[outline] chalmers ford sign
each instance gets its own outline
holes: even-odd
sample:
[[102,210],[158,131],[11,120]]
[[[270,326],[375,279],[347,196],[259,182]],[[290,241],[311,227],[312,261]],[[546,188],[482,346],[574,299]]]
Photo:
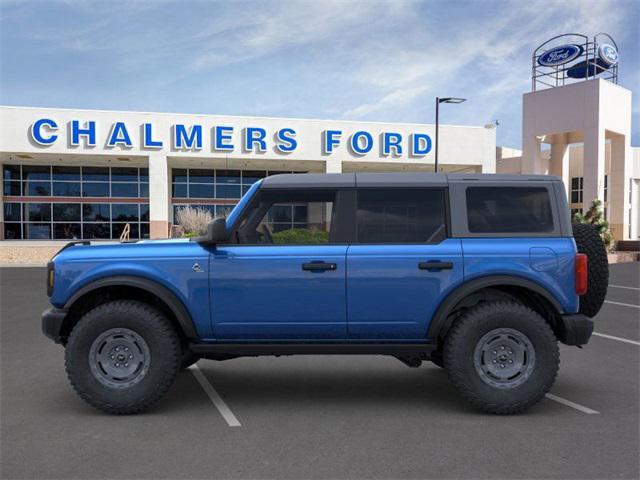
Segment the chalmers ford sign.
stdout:
[[[272,151],[279,155],[294,154],[299,146],[296,129],[289,126],[284,126],[272,132],[260,126],[249,126],[239,129],[232,125],[173,124],[168,131],[162,131],[153,123],[145,123],[133,125],[129,122],[115,121],[107,125],[99,125],[96,121],[90,120],[86,121],[74,120],[64,123],[52,118],[38,118],[30,125],[29,134],[31,141],[40,147],[46,148],[60,141],[62,129],[66,129],[66,136],[70,147],[95,147],[99,142],[106,148],[116,148],[127,149],[134,148],[134,137],[140,139],[135,145],[144,150],[156,150],[168,148],[174,151],[198,151],[209,150],[222,153],[242,152],[261,153]],[[354,156],[360,156],[376,153],[385,156],[391,155],[396,156],[407,154],[413,157],[423,157],[430,153],[433,144],[430,135],[420,132],[406,134],[390,131],[376,135],[366,130],[358,130],[347,135],[340,128],[321,130],[321,155],[332,155],[340,145],[344,144]]]

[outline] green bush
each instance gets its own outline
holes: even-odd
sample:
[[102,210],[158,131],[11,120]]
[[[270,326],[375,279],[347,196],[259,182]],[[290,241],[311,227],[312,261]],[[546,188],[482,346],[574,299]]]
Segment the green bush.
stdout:
[[329,232],[313,228],[313,229],[294,228],[275,233],[272,234],[274,244],[321,244],[329,242]]
[[609,225],[606,219],[605,220],[601,200],[595,199],[588,210],[585,214],[579,213],[574,214],[573,221],[577,223],[588,224],[593,225],[600,235],[608,252],[613,250],[615,244],[613,236],[609,228]]

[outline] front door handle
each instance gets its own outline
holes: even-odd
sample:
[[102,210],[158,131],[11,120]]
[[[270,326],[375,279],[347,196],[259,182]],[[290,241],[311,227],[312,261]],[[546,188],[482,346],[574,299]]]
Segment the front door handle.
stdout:
[[422,270],[434,270],[453,269],[453,262],[429,261],[425,262],[420,262],[417,267]]
[[309,271],[317,271],[336,270],[337,268],[337,263],[313,262],[307,263],[302,263],[302,270]]

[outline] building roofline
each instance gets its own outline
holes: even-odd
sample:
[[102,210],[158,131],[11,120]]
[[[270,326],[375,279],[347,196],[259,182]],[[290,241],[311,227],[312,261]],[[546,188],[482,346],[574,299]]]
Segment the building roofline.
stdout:
[[[0,108],[28,110],[47,110],[47,109],[74,112],[120,113],[125,114],[176,116],[185,116],[224,117],[232,119],[245,119],[249,118],[259,120],[285,120],[305,122],[337,122],[355,124],[396,125],[431,127],[436,125],[432,123],[392,122],[356,120],[308,118],[280,117],[274,117],[247,115],[236,115],[201,113],[187,113],[165,112],[142,111],[120,110],[91,109],[85,108],[65,108],[42,106],[44,107],[9,105],[0,105]],[[440,123],[439,127],[447,127],[477,129],[485,129],[485,126],[471,125],[453,125]]]

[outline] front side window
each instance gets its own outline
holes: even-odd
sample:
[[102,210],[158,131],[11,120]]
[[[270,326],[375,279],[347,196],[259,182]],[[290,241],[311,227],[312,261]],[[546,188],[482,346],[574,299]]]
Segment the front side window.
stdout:
[[389,243],[401,244],[406,243],[437,243],[446,238],[446,213],[443,189],[399,189],[362,189],[357,192],[357,239],[358,243],[384,244]]
[[543,187],[501,187],[469,187],[466,191],[466,197],[469,231],[473,233],[539,233],[550,232],[554,231],[554,225],[549,195],[549,191]]
[[262,194],[256,206],[249,211],[239,230],[239,238],[241,244],[289,245],[306,245],[334,243],[333,233],[335,206],[335,192],[302,192],[292,191],[288,192]]

